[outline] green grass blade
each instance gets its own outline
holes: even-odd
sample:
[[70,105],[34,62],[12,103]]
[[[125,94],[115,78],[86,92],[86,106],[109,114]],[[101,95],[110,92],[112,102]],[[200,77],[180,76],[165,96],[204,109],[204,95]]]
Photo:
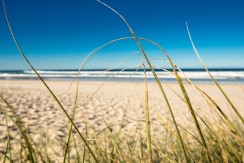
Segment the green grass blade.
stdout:
[[[68,138],[66,143],[66,147],[65,150],[63,163],[65,163],[67,154],[68,153],[70,140],[71,139],[72,129],[73,125],[71,123],[70,125],[68,136]],[[79,82],[77,78],[76,92],[74,105],[73,112],[72,120],[74,121],[75,117],[77,104],[78,98],[79,86]]]
[[227,95],[221,87],[216,80],[209,71],[207,67],[200,56],[195,46],[191,36],[189,28],[187,24],[186,22],[186,26],[189,38],[193,48],[200,62],[205,69],[206,71],[209,75],[218,88],[224,96],[237,115],[244,125],[244,120],[243,118],[237,109]]
[[[233,158],[230,153],[226,147],[226,145],[224,145],[221,141],[219,137],[213,130],[203,119],[200,115],[196,113],[197,115],[200,119],[210,131],[215,137],[220,145],[222,146],[225,151],[229,156],[233,162],[236,162]],[[234,154],[238,160],[238,163],[240,161],[241,163],[241,161],[237,156],[234,151],[230,148],[231,150]]]
[[151,163],[153,162],[152,155],[151,139],[150,124],[150,119],[149,104],[149,97],[148,92],[147,79],[145,67],[144,62],[143,64],[144,68],[145,80],[145,105],[146,121],[146,129],[147,141],[148,157],[148,162]]
[[237,130],[234,126],[230,119],[228,117],[224,112],[219,106],[207,93],[202,90],[197,86],[193,83],[191,81],[179,67],[176,68],[185,76],[185,77],[188,82],[192,85],[199,91],[209,99],[210,101],[216,108],[224,118],[227,122],[227,123],[229,126],[231,131],[236,134],[239,135],[239,134]]
[[151,70],[158,85],[161,92],[162,93],[165,100],[170,111],[172,117],[174,121],[175,126],[177,130],[177,131],[181,144],[184,155],[185,161],[188,162],[187,154],[186,150],[184,146],[183,139],[182,139],[179,131],[178,128],[177,124],[175,120],[173,112],[170,106],[169,102],[165,93],[162,86],[152,65],[143,48],[140,43],[138,38],[135,34],[131,27],[123,16],[111,7],[104,3],[99,0],[97,0],[97,1],[111,10],[115,13],[122,19],[129,29],[137,44],[142,53],[146,60]]
[[44,85],[47,89],[48,91],[52,96],[59,106],[64,113],[65,115],[74,127],[77,132],[87,147],[95,161],[96,162],[98,162],[97,159],[91,149],[88,143],[80,132],[76,125],[75,124],[72,120],[72,119],[68,114],[61,103],[60,102],[56,96],[51,90],[44,80],[42,78],[29,61],[22,50],[17,41],[12,30],[7,14],[4,0],[1,2],[3,2],[4,12],[5,16],[8,26],[10,32],[16,46],[20,53],[24,59],[35,73],[39,79]]
[[[6,113],[2,113],[5,114],[5,118],[6,124],[7,129],[8,137],[6,145],[4,152],[4,155],[2,163],[5,163],[7,156],[8,149],[10,149],[10,136],[8,122]],[[11,154],[10,156],[10,161],[11,159]]]
[[[167,58],[170,63],[175,75],[175,77],[180,87],[182,92],[187,105],[194,121],[196,127],[200,136],[202,142],[204,146],[207,150],[208,152],[208,148],[202,131],[200,127],[199,123],[197,119],[193,108],[191,104],[190,100],[183,84],[180,77],[177,72],[175,66],[171,60],[169,56],[163,48],[158,44],[150,40],[145,39],[141,39],[151,43],[152,44],[159,48],[162,52],[163,53],[165,54]],[[211,162],[210,155],[209,157],[209,161]]]
[[28,149],[30,161],[32,163],[36,162],[34,160],[34,150],[29,140],[31,138],[28,138],[28,136],[25,132],[25,130],[20,119],[19,119],[17,114],[16,114],[14,110],[6,100],[6,98],[5,100],[1,94],[0,97],[2,101],[3,101],[10,110],[13,115],[14,116],[9,116],[9,117],[13,122],[19,130],[25,141]]

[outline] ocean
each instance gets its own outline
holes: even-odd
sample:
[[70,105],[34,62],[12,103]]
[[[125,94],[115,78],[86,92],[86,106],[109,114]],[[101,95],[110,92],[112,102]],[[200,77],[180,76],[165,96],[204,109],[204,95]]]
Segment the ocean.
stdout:
[[[81,71],[79,77],[80,81],[104,81],[109,80],[113,81],[136,82],[144,82],[144,74],[143,69],[138,70],[134,69],[124,70],[126,71],[121,71],[121,69],[112,70],[96,69],[87,69]],[[227,69],[210,68],[209,70],[216,80],[221,83],[244,83],[244,68],[225,68]],[[75,79],[77,75],[78,70],[37,70],[41,77],[46,80],[63,81],[71,81]],[[0,80],[37,80],[38,78],[32,70],[15,70],[1,71],[0,69]],[[204,69],[189,69],[184,68],[186,69],[182,69],[185,75],[189,78],[196,83],[212,83],[211,79],[208,74]],[[176,80],[173,74],[157,69],[155,70],[158,76],[161,81],[170,82],[174,83]],[[146,70],[147,78],[149,82],[154,81],[154,77],[150,70]],[[180,71],[179,74],[183,79],[185,77]],[[172,71],[170,68],[166,70]]]

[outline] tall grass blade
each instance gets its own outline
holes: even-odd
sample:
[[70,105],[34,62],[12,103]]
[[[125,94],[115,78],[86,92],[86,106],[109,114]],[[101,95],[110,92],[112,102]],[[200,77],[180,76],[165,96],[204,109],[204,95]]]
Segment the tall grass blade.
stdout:
[[123,16],[114,9],[103,2],[99,1],[101,0],[96,0],[100,3],[111,10],[116,14],[122,19],[129,29],[137,44],[142,53],[146,60],[148,65],[149,65],[150,69],[153,74],[155,79],[164,98],[170,111],[172,117],[174,121],[175,126],[177,130],[177,133],[179,137],[181,144],[182,149],[184,154],[185,161],[188,162],[187,153],[182,139],[175,120],[174,115],[168,100],[163,88],[160,81],[159,80],[156,73],[143,48],[138,38],[131,27]]
[[[198,121],[196,117],[195,112],[191,104],[190,100],[183,84],[180,77],[177,72],[175,66],[171,60],[169,56],[163,48],[158,44],[150,40],[145,39],[141,39],[151,43],[152,44],[159,48],[166,56],[173,70],[177,81],[180,87],[185,99],[187,105],[189,109],[195,124],[199,134],[202,142],[204,146],[207,150],[208,152],[208,149],[203,133],[201,129]],[[210,154],[209,156],[209,160],[211,163]]]
[[51,90],[44,80],[42,78],[29,61],[22,50],[17,41],[13,32],[8,18],[6,9],[4,0],[2,0],[4,9],[4,13],[9,30],[16,46],[20,53],[24,59],[35,73],[39,79],[44,85],[47,89],[48,91],[52,96],[59,106],[64,113],[65,115],[74,127],[77,132],[87,147],[95,161],[96,162],[98,162],[97,159],[91,149],[88,143],[80,132],[76,125],[75,124],[72,120],[72,119],[68,114],[61,103],[60,102],[56,96]]
[[224,112],[219,106],[207,93],[202,90],[197,86],[193,83],[191,81],[179,67],[176,68],[185,76],[185,77],[187,81],[197,89],[201,93],[206,96],[209,100],[217,109],[227,122],[227,123],[229,126],[232,132],[238,135],[239,135],[238,131],[237,130],[234,126],[230,119],[228,117]]
[[148,158],[148,162],[151,163],[152,163],[153,160],[152,155],[151,140],[150,124],[150,117],[149,106],[149,102],[148,89],[147,78],[146,71],[144,63],[143,64],[144,69],[145,81],[145,105],[146,121],[146,128],[147,142]]
[[232,102],[224,91],[221,87],[216,80],[209,71],[207,67],[200,56],[195,46],[191,36],[189,28],[187,23],[186,21],[186,26],[189,38],[193,48],[200,62],[205,69],[206,71],[209,75],[218,88],[224,96],[237,115],[244,125],[244,120],[243,118]]
[[[180,72],[184,75],[186,81],[190,84],[201,93],[201,94],[208,103],[207,98],[208,99],[216,108],[224,118],[226,120],[227,124],[229,127],[231,131],[232,132],[237,135],[240,136],[240,135],[237,130],[234,126],[230,119],[228,117],[215,101],[205,92],[193,83],[186,75],[179,67],[175,65],[175,66],[179,71]],[[157,68],[169,73],[171,74],[173,73],[165,69],[163,69],[159,67],[157,67]],[[174,93],[186,103],[185,100],[182,99],[175,91],[171,89]],[[207,99],[205,97],[206,95]],[[157,58],[160,59],[162,58]]]
[[[69,149],[69,145],[71,137],[73,125],[71,123],[70,126],[69,130],[68,137],[66,144],[66,146],[65,150],[63,163],[65,163],[67,154]],[[79,83],[77,78],[76,92],[74,105],[73,112],[72,120],[74,121],[75,117],[77,104],[78,97],[79,87]]]

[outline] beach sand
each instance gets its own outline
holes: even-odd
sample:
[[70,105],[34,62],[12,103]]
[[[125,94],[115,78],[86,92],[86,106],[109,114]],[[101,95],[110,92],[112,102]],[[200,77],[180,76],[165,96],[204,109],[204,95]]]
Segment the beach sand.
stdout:
[[[81,82],[79,85],[79,90],[77,106],[75,118],[75,123],[82,134],[86,134],[86,119],[87,121],[87,136],[89,140],[108,130],[113,133],[117,133],[120,131],[122,137],[134,139],[139,127],[143,135],[145,128],[145,83],[114,83],[110,82],[105,84],[101,89],[97,90],[103,83],[101,82]],[[63,141],[67,139],[68,129],[68,121],[64,114],[53,98],[40,81],[10,81],[4,80],[0,82],[0,93],[8,102],[12,108],[14,108],[28,130],[28,132],[36,143],[39,144],[46,141],[49,145],[52,144],[52,150],[57,152],[62,147],[55,147],[54,142],[59,141]],[[170,114],[165,101],[156,84],[152,82],[148,84],[149,92],[149,99],[151,127],[152,136],[163,137],[166,133],[166,128],[167,124],[173,126]],[[179,87],[177,84],[168,84],[162,83],[163,87],[165,91],[176,118],[177,123],[194,132],[196,130],[193,124],[190,113],[185,103],[180,97],[184,99]],[[75,98],[76,82],[71,87],[71,82],[53,81],[47,81],[48,86],[51,88],[66,110],[71,116],[73,111]],[[209,123],[213,123],[211,120],[215,110],[211,110],[207,102],[193,86],[185,84],[186,89],[195,111],[202,115]],[[218,103],[217,104],[222,107],[228,116],[235,118],[235,114],[228,103],[215,85],[211,84],[202,84],[197,85]],[[244,110],[244,91],[241,85],[225,84],[222,87],[243,116]],[[7,134],[5,116],[2,112],[0,115],[0,150],[2,154],[6,146]],[[8,121],[13,142],[10,143],[21,143],[13,141],[20,138],[19,132],[9,118]],[[4,103],[0,100],[0,107],[4,110],[8,109]],[[172,91],[173,89],[177,94]]]

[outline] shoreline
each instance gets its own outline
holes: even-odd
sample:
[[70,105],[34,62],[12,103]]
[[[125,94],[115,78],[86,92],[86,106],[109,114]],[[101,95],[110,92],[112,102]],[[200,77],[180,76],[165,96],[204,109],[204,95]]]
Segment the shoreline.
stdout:
[[[126,70],[120,69],[107,70],[99,69],[85,69],[79,72],[79,80],[83,82],[92,82],[97,81],[101,82],[109,80],[113,82],[144,82],[145,73],[143,69],[130,69]],[[218,68],[216,69],[210,68],[209,70],[214,77],[219,83],[224,84],[234,84],[239,83],[244,84],[244,68],[234,68],[222,69]],[[36,70],[42,78],[47,81],[72,81],[77,79],[77,70]],[[193,82],[197,84],[203,84],[208,83],[206,84],[213,83],[207,72],[203,69],[192,68],[190,69],[182,69],[183,72],[177,72],[182,79],[186,76]],[[34,72],[30,70],[25,70],[1,71],[0,69],[0,80],[38,80],[38,78]],[[164,71],[159,69],[155,69],[156,72],[160,81],[168,83],[177,83],[175,76],[171,73],[169,73],[173,71],[169,69]],[[148,82],[154,82],[154,76],[151,71],[147,69],[147,78]]]
[[[143,83],[146,81],[143,79],[129,79],[117,78],[112,80],[108,80],[108,78],[102,78],[100,79],[96,78],[93,78],[89,79],[79,79],[79,82],[82,83],[101,83],[105,82],[110,83]],[[41,80],[37,78],[35,79],[0,79],[0,83],[13,82],[38,82]],[[66,83],[70,83],[77,80],[75,78],[69,79],[49,79],[43,78],[43,81],[53,83],[51,82]],[[244,85],[244,81],[221,81],[217,80],[218,83],[222,85],[240,85],[240,86]],[[194,79],[191,79],[192,82],[197,85],[214,85],[214,82],[211,80],[205,80],[199,81],[197,78],[196,82]],[[172,79],[165,79],[167,80],[160,79],[161,83],[172,84],[178,85],[176,84],[178,84],[176,79],[174,78]],[[147,80],[148,84],[154,83],[155,81],[155,79],[150,79],[152,78],[148,79]],[[190,84],[184,80],[182,80],[185,85]]]

